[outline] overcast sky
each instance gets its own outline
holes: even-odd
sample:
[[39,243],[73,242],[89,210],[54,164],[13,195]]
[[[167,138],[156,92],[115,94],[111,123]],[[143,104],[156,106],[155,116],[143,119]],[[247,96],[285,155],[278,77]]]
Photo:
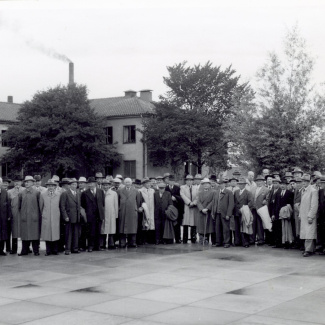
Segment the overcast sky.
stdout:
[[68,82],[68,63],[44,53],[58,52],[75,63],[75,82],[87,85],[90,98],[98,98],[122,96],[124,90],[152,89],[154,101],[167,90],[162,80],[167,74],[166,67],[186,60],[191,64],[206,63],[209,59],[215,65],[220,65],[224,68],[231,64],[242,77],[243,81],[253,81],[257,70],[265,63],[268,51],[281,51],[283,38],[287,30],[298,21],[302,35],[307,39],[309,50],[318,59],[314,76],[317,83],[325,81],[325,48],[324,25],[325,1],[321,0],[210,0],[131,0],[79,1],[0,1],[0,101],[7,101],[8,94],[14,96],[14,101],[19,103],[31,99],[35,92]]

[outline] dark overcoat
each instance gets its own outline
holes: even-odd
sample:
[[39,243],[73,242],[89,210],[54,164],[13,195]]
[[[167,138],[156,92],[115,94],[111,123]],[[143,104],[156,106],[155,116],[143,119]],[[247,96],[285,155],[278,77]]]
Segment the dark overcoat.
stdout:
[[[208,191],[203,190],[198,193],[197,203],[197,207],[199,211],[199,216],[197,226],[197,232],[200,234],[209,234],[215,232],[215,227],[213,221],[211,217],[211,212],[215,191],[211,189],[206,190]],[[205,214],[201,211],[204,209],[208,209],[208,213],[206,214]]]
[[8,221],[11,217],[11,211],[9,199],[7,191],[3,188],[1,188],[0,201],[0,241],[6,241],[8,238],[8,228],[7,230]]
[[154,193],[154,208],[155,224],[155,228],[158,229],[164,229],[165,223],[167,217],[166,215],[166,211],[169,205],[173,205],[173,203],[170,192],[166,191],[164,191],[162,196],[160,199],[160,195],[158,191]]
[[20,235],[21,239],[27,241],[38,240],[40,239],[41,221],[40,204],[39,206],[40,198],[40,192],[31,187],[29,188],[25,188],[19,195],[19,200],[20,222]]
[[12,234],[12,238],[19,238],[20,236],[20,222],[19,201],[19,193],[20,193],[24,190],[23,186],[18,188],[13,188],[9,190],[8,189],[8,194],[10,202],[11,208],[11,220]]
[[[217,215],[218,210],[220,210],[221,217],[224,218],[229,215],[229,217],[233,214],[234,206],[234,196],[233,194],[230,190],[224,189],[222,193],[220,187],[218,190],[214,192],[214,197],[212,207],[212,217],[215,218],[216,213]],[[220,209],[217,208],[220,203]]]
[[101,221],[104,220],[105,216],[104,208],[105,200],[105,196],[103,190],[96,188],[96,196],[94,196],[90,189],[85,190],[81,195],[81,205],[85,210],[87,218],[87,222],[89,223],[93,223],[97,221]]
[[244,205],[248,205],[248,206],[251,210],[253,206],[253,200],[252,193],[246,189],[245,188],[241,195],[240,194],[240,190],[237,190],[234,194],[234,200],[235,204],[234,215],[237,216],[241,216],[241,214],[240,210],[243,206]]

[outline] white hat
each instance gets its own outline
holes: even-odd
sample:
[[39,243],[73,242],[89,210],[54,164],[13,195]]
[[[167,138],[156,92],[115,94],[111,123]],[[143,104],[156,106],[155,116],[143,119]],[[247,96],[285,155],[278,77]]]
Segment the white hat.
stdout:
[[112,182],[117,183],[122,183],[122,180],[120,178],[116,178],[112,180],[114,181]]
[[211,183],[209,178],[205,178],[201,180],[201,184],[207,183]]
[[84,177],[80,177],[78,182],[81,183],[87,183],[87,179]]
[[35,182],[35,179],[31,176],[26,176],[24,180],[26,182],[27,181],[31,181]]
[[117,178],[121,180],[123,180],[123,176],[119,174],[117,174],[115,178],[116,179]]

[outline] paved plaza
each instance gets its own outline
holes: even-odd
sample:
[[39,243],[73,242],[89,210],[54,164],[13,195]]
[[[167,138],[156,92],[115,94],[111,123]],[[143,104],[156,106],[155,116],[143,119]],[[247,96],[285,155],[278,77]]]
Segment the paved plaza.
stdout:
[[171,324],[190,325],[207,324],[255,324],[280,325],[325,324],[325,257],[318,255],[303,259],[300,251],[294,250],[273,249],[268,247],[234,248],[227,249],[200,246],[196,244],[176,245],[146,246],[135,249],[75,254],[68,256],[63,255],[45,257],[43,249],[39,258],[32,255],[27,257],[9,256],[0,258],[0,325],[7,324],[51,325],[59,324],[78,325],[109,324],[148,325]]

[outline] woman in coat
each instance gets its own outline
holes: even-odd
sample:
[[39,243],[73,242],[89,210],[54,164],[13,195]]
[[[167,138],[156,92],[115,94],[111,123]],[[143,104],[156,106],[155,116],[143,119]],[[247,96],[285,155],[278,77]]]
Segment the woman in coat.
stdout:
[[42,218],[41,233],[41,238],[45,241],[46,245],[46,252],[45,256],[52,255],[50,254],[57,255],[58,253],[58,242],[60,238],[60,200],[61,192],[55,191],[56,187],[56,183],[52,180],[49,180],[46,184],[47,190],[40,194],[40,209]]
[[[118,217],[118,193],[110,188],[111,183],[108,179],[104,179],[101,184],[104,191],[105,199],[104,209],[105,217],[102,223],[101,234],[104,235],[104,239],[106,242],[106,235],[108,235],[108,249],[115,249],[114,238],[114,234],[116,234],[116,221]],[[101,244],[105,247],[104,243]]]
[[303,193],[301,198],[301,202],[299,214],[301,222],[300,229],[300,239],[305,240],[305,251],[303,255],[305,258],[313,254],[315,250],[315,240],[317,237],[317,220],[316,216],[318,208],[318,190],[314,184],[312,184],[307,187]]

